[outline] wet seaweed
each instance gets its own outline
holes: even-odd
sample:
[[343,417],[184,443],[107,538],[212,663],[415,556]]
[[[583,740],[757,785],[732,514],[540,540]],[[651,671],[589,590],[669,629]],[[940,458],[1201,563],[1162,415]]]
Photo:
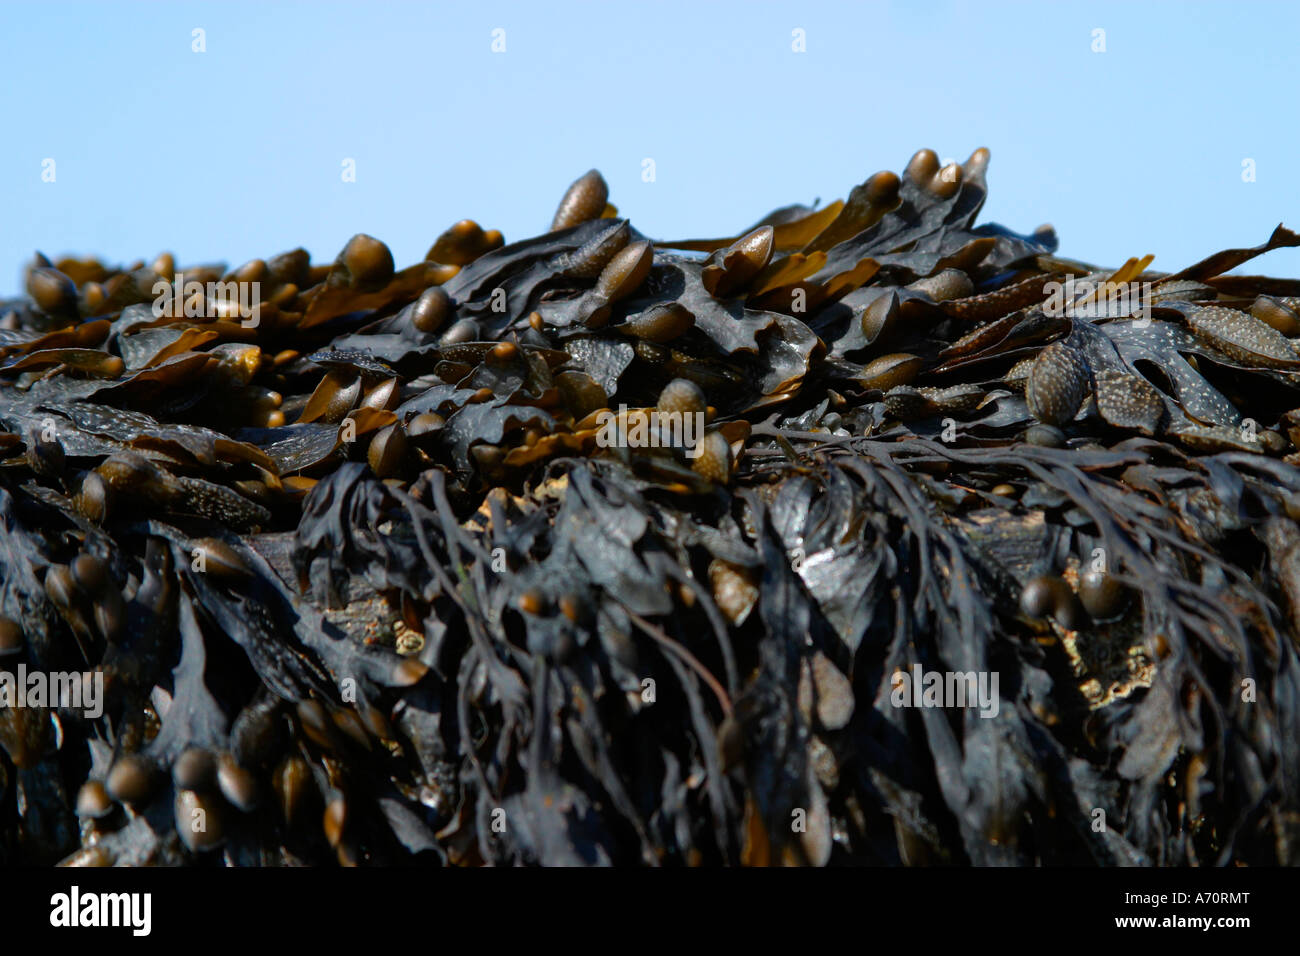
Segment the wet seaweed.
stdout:
[[[427,863],[433,865],[1003,864],[1186,865],[1293,864],[1300,860],[1300,417],[1297,282],[1223,273],[1300,237],[1281,226],[1260,247],[1222,251],[1172,275],[1150,271],[1150,256],[1107,269],[1056,257],[1056,235],[975,223],[987,194],[987,150],[944,168],[923,149],[900,175],[879,172],[824,209],[792,205],[724,238],[653,241],[617,215],[598,171],[573,183],[547,233],[514,244],[466,219],[436,238],[424,262],[399,270],[381,241],[359,234],[326,265],[297,250],[237,267],[35,259],[24,298],[0,304],[0,673],[85,674],[104,683],[101,712],[62,701],[0,701],[0,863],[250,865]],[[915,673],[997,678],[987,699],[929,705],[902,680]],[[257,309],[228,294],[257,282]],[[160,304],[157,282],[183,293]]]

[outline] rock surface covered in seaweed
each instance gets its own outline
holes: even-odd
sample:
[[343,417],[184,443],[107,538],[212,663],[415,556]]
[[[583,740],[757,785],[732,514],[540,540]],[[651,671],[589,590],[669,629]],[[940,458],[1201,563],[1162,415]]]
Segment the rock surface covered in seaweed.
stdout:
[[[1300,863],[1300,352],[1300,280],[1227,274],[1260,253],[1300,241],[1282,226],[1260,247],[1222,251],[1175,273],[1152,272],[1150,256],[1108,269],[1057,257],[1055,233],[980,225],[988,151],[944,168],[923,149],[901,175],[878,173],[826,208],[790,206],[719,239],[652,241],[619,216],[597,171],[574,182],[547,233],[515,243],[466,219],[437,238],[424,261],[399,270],[383,242],[358,234],[329,265],[299,249],[238,267],[178,268],[170,255],[124,267],[37,255],[22,299],[0,303],[0,837],[0,863],[451,864],[1209,864]],[[104,683],[103,713],[3,696],[19,674],[88,674]],[[968,674],[993,700],[932,708],[899,677]],[[157,289],[173,282],[181,295],[162,310]],[[258,309],[227,294],[257,286]]]

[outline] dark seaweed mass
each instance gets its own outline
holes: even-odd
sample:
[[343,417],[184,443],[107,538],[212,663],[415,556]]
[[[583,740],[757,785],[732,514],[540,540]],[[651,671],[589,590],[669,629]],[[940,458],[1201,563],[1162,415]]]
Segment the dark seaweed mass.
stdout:
[[[36,257],[23,298],[0,305],[0,670],[103,675],[103,715],[63,702],[0,708],[0,862],[264,864],[826,864],[1297,864],[1300,856],[1300,352],[1300,281],[1226,274],[1259,253],[1300,241],[1282,226],[1261,247],[1221,252],[1174,274],[1149,271],[1150,256],[1109,270],[1058,257],[1050,226],[1026,235],[974,222],[986,195],[987,151],[942,169],[927,149],[900,176],[880,172],[827,208],[783,207],[736,237],[650,242],[619,216],[594,170],[566,193],[550,232],[513,244],[467,220],[449,228],[420,263],[398,271],[382,242],[360,234],[327,266],[300,249],[234,269]],[[987,706],[903,706],[897,674],[967,674],[995,689]],[[700,415],[702,436],[661,431],[655,412]],[[221,292],[255,284],[256,317]],[[166,311],[156,286],[190,280]]]

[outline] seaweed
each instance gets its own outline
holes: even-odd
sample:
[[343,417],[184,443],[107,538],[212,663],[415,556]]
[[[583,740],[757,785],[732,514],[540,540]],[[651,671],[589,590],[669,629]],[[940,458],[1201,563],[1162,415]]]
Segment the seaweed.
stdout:
[[[400,270],[381,241],[359,234],[328,264],[300,249],[240,266],[176,267],[170,256],[123,270],[92,260],[36,260],[26,297],[0,307],[0,674],[81,673],[103,681],[103,709],[0,699],[0,860],[44,863],[558,865],[1260,865],[1300,861],[1300,474],[1296,280],[1223,273],[1300,237],[1281,226],[1260,247],[1222,251],[1176,273],[1151,272],[1149,255],[1108,270],[1056,257],[1057,235],[976,223],[987,194],[987,150],[946,168],[923,149],[900,175],[878,172],[826,207],[784,206],[730,238],[652,241],[619,216],[597,171],[572,184],[549,231],[515,243],[466,219],[437,237],[424,261]],[[168,310],[146,291],[183,273],[203,285]],[[222,293],[256,281],[265,293],[255,319]]]

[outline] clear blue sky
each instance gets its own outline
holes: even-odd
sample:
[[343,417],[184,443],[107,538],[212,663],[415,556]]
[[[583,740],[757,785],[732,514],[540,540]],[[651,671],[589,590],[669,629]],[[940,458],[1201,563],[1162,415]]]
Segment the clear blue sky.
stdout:
[[[330,260],[354,232],[368,232],[388,242],[400,266],[420,259],[441,229],[466,216],[517,240],[544,230],[567,183],[594,165],[604,173],[618,208],[649,236],[678,238],[735,232],[782,204],[839,198],[877,169],[900,170],[917,147],[962,160],[978,145],[992,149],[991,195],[982,217],[1021,230],[1053,222],[1065,254],[1106,264],[1152,251],[1157,269],[1174,270],[1225,245],[1255,245],[1281,220],[1300,229],[1300,3],[763,2],[295,3],[0,3],[0,295],[19,292],[19,270],[32,253],[93,253],[117,263],[173,250],[179,263],[246,260],[303,245],[319,260]],[[1300,277],[1300,251],[1286,249],[1246,267]],[[506,52],[491,52],[493,29],[505,29]],[[41,182],[42,160],[55,159],[55,183]],[[356,160],[356,182],[340,180],[345,157]],[[205,30],[206,53],[191,51],[194,28]],[[806,31],[806,53],[791,51],[794,29]],[[655,159],[656,181],[642,182],[642,160]],[[1096,28],[1105,29],[1105,53],[1092,52]],[[1255,160],[1256,181],[1241,181],[1246,158]]]

